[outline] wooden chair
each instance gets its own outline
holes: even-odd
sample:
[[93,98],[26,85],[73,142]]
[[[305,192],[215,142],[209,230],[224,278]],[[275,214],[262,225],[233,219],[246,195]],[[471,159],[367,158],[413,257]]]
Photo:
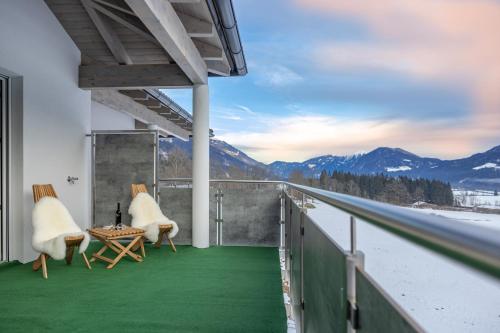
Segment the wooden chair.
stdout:
[[[32,185],[34,201],[36,203],[42,198],[47,196],[50,197],[58,198],[56,192],[51,184],[47,184],[43,185]],[[84,235],[78,236],[69,236],[65,237],[66,249],[66,262],[69,266],[71,264],[75,247],[80,245],[84,238]],[[46,253],[41,253],[39,257],[34,261],[32,266],[34,271],[38,271],[41,266],[43,276],[46,280],[48,278],[46,261],[50,258]],[[88,269],[92,269],[91,268],[90,264],[84,252],[82,256],[86,265]]]
[[[172,230],[173,226],[172,224],[160,224],[159,227],[159,233],[158,240],[154,245],[156,248],[160,248],[161,244],[165,235],[173,251],[176,252],[176,248],[174,244],[170,238],[168,237],[168,233]],[[136,197],[138,193],[148,193],[147,188],[145,184],[132,184],[131,187],[131,192],[132,198]]]

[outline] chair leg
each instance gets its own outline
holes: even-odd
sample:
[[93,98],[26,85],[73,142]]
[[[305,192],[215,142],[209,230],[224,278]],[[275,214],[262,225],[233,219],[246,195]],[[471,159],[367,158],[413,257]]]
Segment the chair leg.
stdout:
[[74,250],[74,246],[68,246],[66,252],[66,261],[67,265],[71,265],[73,257]]
[[144,242],[144,238],[141,238],[140,242],[139,240],[141,251],[142,256],[144,259],[146,255],[145,253]]
[[45,254],[42,253],[40,256],[42,269],[42,273],[44,278],[47,279],[48,277],[46,261],[46,257]]
[[154,247],[159,248],[161,247],[161,245],[163,238],[163,233],[164,235],[163,231],[160,231],[159,234],[157,242],[154,245]]
[[34,261],[32,265],[33,271],[37,271],[41,268],[42,264],[41,259],[41,253],[40,256]]
[[92,269],[88,260],[85,253],[84,252],[81,254],[88,269],[90,270]]
[[176,248],[174,244],[171,239],[167,236],[168,241],[174,253],[175,251],[176,253]]

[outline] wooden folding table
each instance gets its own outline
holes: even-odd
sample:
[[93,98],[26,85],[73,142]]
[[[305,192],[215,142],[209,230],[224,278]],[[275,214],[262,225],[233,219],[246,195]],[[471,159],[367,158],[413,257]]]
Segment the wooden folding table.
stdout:
[[[109,265],[105,268],[109,269],[113,268],[123,257],[127,255],[139,262],[141,262],[145,256],[145,251],[143,242],[144,230],[130,227],[124,227],[126,228],[115,230],[116,229],[96,228],[89,229],[89,233],[93,236],[105,244],[97,253],[93,253],[91,260],[92,262],[98,259],[107,262]],[[118,255],[113,259],[103,256],[103,253],[108,249],[113,251]],[[140,245],[142,257],[131,250],[136,244]],[[119,242],[120,239],[131,239],[131,242],[126,246]]]

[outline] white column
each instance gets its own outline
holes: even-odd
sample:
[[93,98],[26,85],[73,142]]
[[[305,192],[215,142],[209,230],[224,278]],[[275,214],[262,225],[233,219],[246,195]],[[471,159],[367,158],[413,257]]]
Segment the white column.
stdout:
[[193,148],[192,197],[192,246],[199,248],[204,248],[209,247],[209,171],[210,167],[209,162],[209,90],[207,84],[194,85],[193,92],[193,135],[192,144]]

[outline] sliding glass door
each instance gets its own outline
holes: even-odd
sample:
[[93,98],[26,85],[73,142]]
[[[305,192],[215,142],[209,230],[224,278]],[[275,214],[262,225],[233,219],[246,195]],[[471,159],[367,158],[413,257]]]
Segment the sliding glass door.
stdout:
[[8,86],[8,79],[0,74],[0,153],[0,167],[1,171],[0,178],[0,261],[8,261],[8,252],[9,248],[8,239],[9,234],[6,216],[5,194],[7,189],[6,174],[6,155],[7,151],[6,146],[7,143],[5,139],[7,131],[7,120],[9,103],[8,98],[9,93]]

